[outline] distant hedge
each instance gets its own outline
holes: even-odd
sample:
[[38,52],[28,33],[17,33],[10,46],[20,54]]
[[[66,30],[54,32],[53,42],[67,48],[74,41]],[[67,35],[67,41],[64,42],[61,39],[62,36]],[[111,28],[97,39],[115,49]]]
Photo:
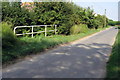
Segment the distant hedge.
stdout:
[[120,25],[120,21],[117,21],[109,20],[108,25],[115,26],[116,25]]

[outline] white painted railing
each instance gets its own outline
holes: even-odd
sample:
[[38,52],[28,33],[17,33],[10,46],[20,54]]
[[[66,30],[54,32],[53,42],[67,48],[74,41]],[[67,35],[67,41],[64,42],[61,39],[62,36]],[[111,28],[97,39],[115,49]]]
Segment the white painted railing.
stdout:
[[[47,32],[55,32],[56,35],[57,33],[56,34],[57,30],[57,25],[34,25],[32,26],[18,26],[14,27],[14,34],[18,36],[27,34],[31,34],[33,38],[33,36],[34,34],[39,33],[43,33],[44,31],[45,35],[45,38],[47,36]],[[32,29],[30,33],[25,33],[17,34],[16,31],[17,28],[26,28],[27,27],[31,27],[31,29]],[[34,32],[34,27],[41,27],[44,26],[45,28],[45,30],[43,31]],[[54,30],[47,30],[47,26],[54,26]]]

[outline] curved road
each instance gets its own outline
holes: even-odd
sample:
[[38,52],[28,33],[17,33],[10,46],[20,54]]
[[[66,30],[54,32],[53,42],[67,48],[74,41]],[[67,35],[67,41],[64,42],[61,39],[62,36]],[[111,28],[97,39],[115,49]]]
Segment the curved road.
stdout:
[[118,31],[117,29],[113,28],[109,28],[109,29],[99,32],[93,35],[74,42],[70,44],[65,46],[61,46],[55,49],[44,52],[47,54],[38,55],[26,60],[7,67],[8,68],[3,69],[3,78],[104,78],[106,73],[106,62],[108,59],[111,52],[111,49]]

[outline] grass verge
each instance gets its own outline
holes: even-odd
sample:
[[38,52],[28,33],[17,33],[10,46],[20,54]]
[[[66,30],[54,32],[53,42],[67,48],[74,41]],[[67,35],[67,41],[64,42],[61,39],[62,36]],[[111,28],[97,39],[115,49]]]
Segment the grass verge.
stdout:
[[119,78],[120,76],[120,61],[119,63],[120,59],[120,29],[119,32],[116,38],[116,41],[114,45],[113,44],[112,55],[110,57],[109,63],[107,65],[107,75],[106,79],[109,80],[111,79],[109,78]]
[[34,38],[27,37],[19,38],[19,41],[13,48],[9,49],[3,50],[2,55],[2,62],[3,64],[7,63],[7,64],[12,61],[19,58],[24,57],[24,56],[33,54],[44,51],[46,49],[52,48],[60,44],[62,44],[70,42],[84,37],[99,31],[104,29],[106,28],[104,28],[95,30],[92,29],[84,33],[82,33],[74,35],[64,36],[66,35],[55,35],[51,37],[38,36]]

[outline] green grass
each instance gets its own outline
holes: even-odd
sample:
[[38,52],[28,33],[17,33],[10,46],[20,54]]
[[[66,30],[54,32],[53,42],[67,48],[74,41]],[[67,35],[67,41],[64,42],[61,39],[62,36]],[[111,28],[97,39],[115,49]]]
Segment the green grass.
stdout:
[[3,50],[2,55],[2,62],[3,64],[6,63],[13,61],[15,59],[16,59],[26,56],[26,55],[35,54],[39,52],[41,52],[45,50],[46,49],[54,47],[60,44],[66,43],[79,39],[88,35],[92,34],[101,30],[102,30],[104,29],[100,29],[96,30],[90,30],[84,33],[82,33],[74,35],[64,36],[66,35],[55,35],[51,37],[38,36],[33,38],[27,37],[19,38],[19,42],[14,46],[14,48]]
[[[112,54],[110,57],[109,63],[107,65],[107,78],[118,78],[120,77],[120,61],[119,63],[120,59],[120,30],[117,36],[115,44],[113,45]],[[109,80],[110,79],[108,79],[108,80]]]

